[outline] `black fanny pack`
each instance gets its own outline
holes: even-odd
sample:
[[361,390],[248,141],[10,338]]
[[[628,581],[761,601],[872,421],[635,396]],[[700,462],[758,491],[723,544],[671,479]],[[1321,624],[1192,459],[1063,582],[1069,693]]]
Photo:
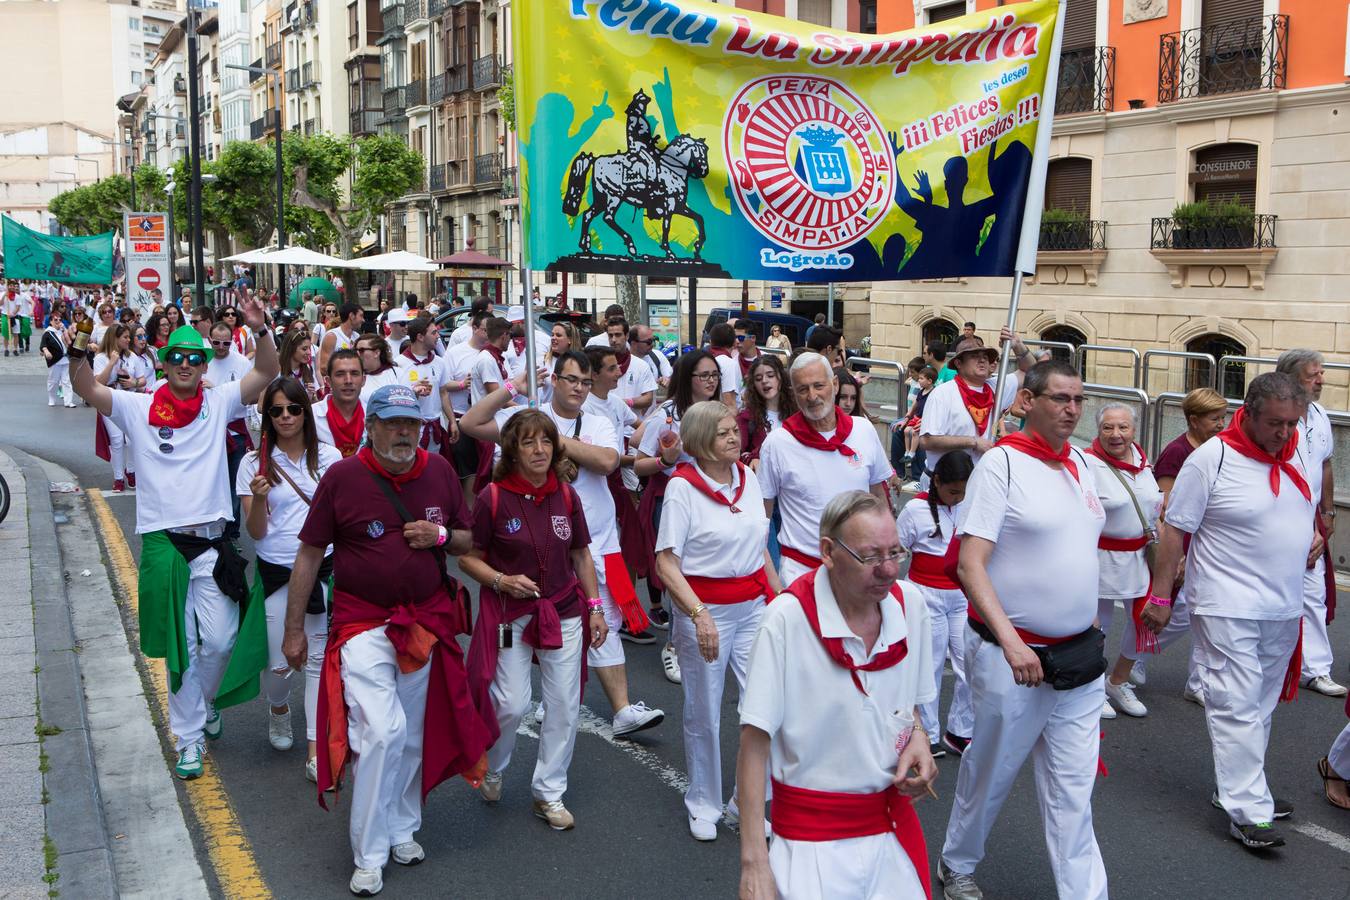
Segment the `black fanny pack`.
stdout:
[[[1069,690],[1091,683],[1106,672],[1106,661],[1104,653],[1105,639],[1104,632],[1095,626],[1091,626],[1083,632],[1057,644],[1030,647],[1039,658],[1043,671],[1043,681],[1057,691]],[[992,631],[983,623],[976,621],[968,618],[969,626],[985,641],[999,645]]]
[[[264,595],[269,596],[288,584],[291,574],[291,567],[283,566],[258,558],[256,562],[259,576],[262,580]],[[306,607],[306,614],[321,614],[327,611],[324,603],[323,588],[332,576],[333,568],[333,558],[331,554],[324,559],[316,576]]]

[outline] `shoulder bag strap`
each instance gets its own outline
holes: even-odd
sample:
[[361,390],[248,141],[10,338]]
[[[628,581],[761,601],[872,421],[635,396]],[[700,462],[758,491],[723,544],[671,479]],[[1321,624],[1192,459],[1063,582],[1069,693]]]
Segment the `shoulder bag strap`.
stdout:
[[[274,470],[288,483],[299,497],[307,506],[311,506],[311,498],[304,493],[290,476],[279,466],[273,466]],[[383,485],[383,479],[378,479],[380,480]]]
[[1116,467],[1106,464],[1105,466],[1123,486],[1133,505],[1144,533],[1149,539],[1151,543],[1156,540],[1156,529],[1148,523],[1136,496],[1131,486]]

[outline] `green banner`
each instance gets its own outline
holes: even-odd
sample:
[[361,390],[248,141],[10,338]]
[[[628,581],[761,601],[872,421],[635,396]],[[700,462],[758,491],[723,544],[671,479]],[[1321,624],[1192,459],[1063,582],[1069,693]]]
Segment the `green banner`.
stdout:
[[110,231],[100,235],[77,237],[50,236],[30,229],[6,216],[3,220],[3,249],[6,278],[18,279],[47,280],[66,283],[107,285],[112,282],[114,258],[114,232]]

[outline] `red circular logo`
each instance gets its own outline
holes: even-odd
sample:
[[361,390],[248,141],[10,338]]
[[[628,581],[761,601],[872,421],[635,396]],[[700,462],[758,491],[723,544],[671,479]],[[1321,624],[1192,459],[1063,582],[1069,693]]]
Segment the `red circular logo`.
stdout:
[[148,291],[160,287],[160,276],[157,270],[149,268],[140,271],[137,276],[137,284],[143,289]]

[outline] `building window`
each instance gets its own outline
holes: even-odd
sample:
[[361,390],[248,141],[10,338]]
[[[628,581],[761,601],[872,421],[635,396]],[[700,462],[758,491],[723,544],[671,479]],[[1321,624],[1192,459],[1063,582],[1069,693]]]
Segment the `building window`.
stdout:
[[1236,201],[1255,210],[1256,200],[1257,146],[1250,144],[1228,143],[1207,147],[1196,152],[1194,169],[1190,174],[1190,180],[1194,186],[1194,199],[1198,202],[1211,202],[1215,203]]
[[932,7],[925,11],[927,25],[935,24],[962,16],[966,14],[966,5],[965,0],[957,0]]
[[944,319],[934,319],[924,324],[922,331],[922,339],[924,348],[934,341],[939,341],[950,350],[955,343],[960,331],[959,327],[954,323]]
[[[1186,351],[1210,354],[1219,364],[1224,356],[1247,356],[1247,349],[1243,344],[1227,336],[1212,333],[1199,336],[1186,344]],[[1241,399],[1245,396],[1246,364],[1236,363],[1220,367],[1219,391],[1227,398]],[[1195,360],[1187,360],[1185,390],[1211,386],[1212,372],[1206,362]]]
[[860,0],[859,5],[860,18],[859,23],[859,29],[860,33],[877,34],[877,0]]
[[831,0],[798,0],[798,20],[826,27],[831,26]]
[[1050,161],[1047,170],[1044,208],[1082,212],[1086,217],[1091,205],[1092,161],[1085,158],[1071,157]]
[[[1041,340],[1049,342],[1064,343],[1072,345],[1075,352],[1078,347],[1087,342],[1084,334],[1076,328],[1066,325],[1056,325],[1041,331]],[[1075,354],[1062,347],[1049,348],[1053,360],[1072,364]],[[1084,360],[1080,357],[1077,368],[1081,377],[1086,378]]]

